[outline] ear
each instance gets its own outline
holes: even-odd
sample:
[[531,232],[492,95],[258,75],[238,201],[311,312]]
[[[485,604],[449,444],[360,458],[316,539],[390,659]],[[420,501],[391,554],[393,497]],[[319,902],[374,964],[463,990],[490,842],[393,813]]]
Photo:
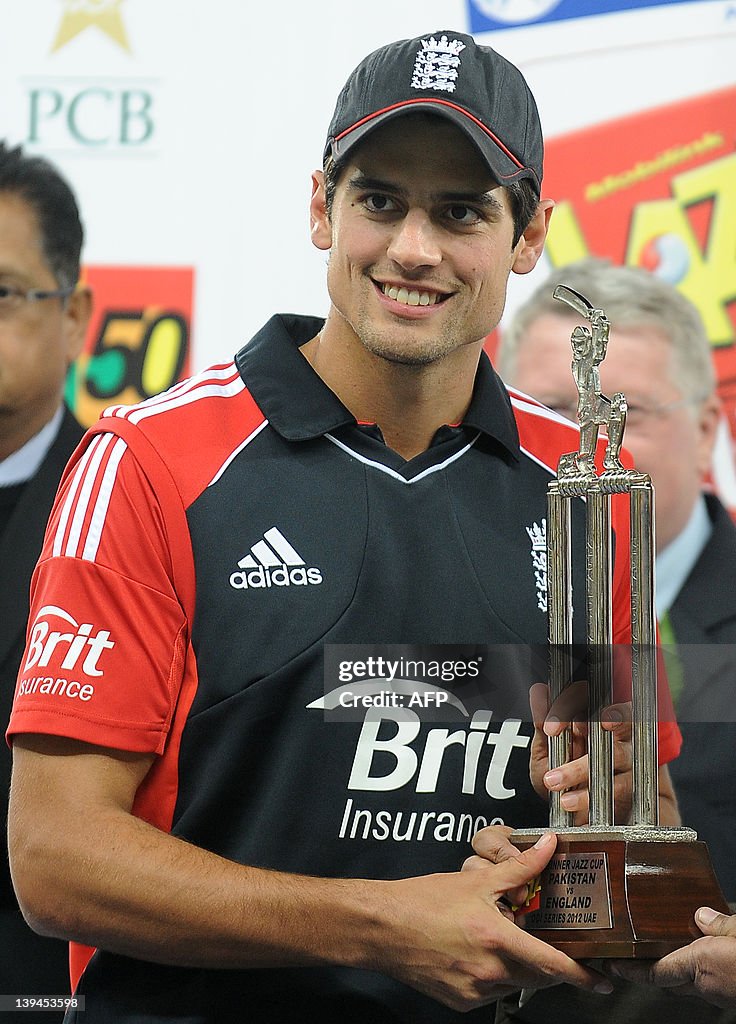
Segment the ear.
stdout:
[[528,273],[534,268],[543,250],[554,204],[552,199],[542,199],[539,203],[532,219],[515,247],[512,268],[513,272],[520,275]]
[[312,175],[312,194],[310,204],[310,233],[313,244],[318,248],[324,250],[330,250],[332,243],[332,229],[326,206],[326,201],[324,175],[322,171],[315,171]]
[[712,470],[712,458],[720,415],[720,406],[716,396],[711,396],[700,405],[696,413],[698,421],[698,440],[697,455],[698,469],[704,477]]
[[66,354],[68,365],[72,364],[82,351],[92,310],[92,297],[90,289],[85,286],[78,286],[66,302],[64,310],[64,333]]

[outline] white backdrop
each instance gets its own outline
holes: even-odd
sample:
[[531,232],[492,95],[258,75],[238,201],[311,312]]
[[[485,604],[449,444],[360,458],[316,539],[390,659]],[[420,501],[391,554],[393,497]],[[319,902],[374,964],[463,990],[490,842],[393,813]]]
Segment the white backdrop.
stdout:
[[[349,71],[368,51],[388,41],[440,29],[469,30],[468,0],[372,0],[369,6],[334,0],[284,0],[274,3],[223,0],[0,0],[0,135],[49,156],[63,169],[79,194],[87,230],[86,261],[91,264],[182,265],[195,267],[193,369],[230,356],[274,311],[325,313],[324,256],[309,243],[307,212],[311,171],[320,164],[325,133],[336,95]],[[697,0],[539,25],[531,24],[477,36],[520,65],[537,97],[546,137],[736,83],[736,1]],[[548,268],[543,264],[527,279],[511,279],[509,309]],[[536,5],[528,0],[477,0],[484,9],[528,10]]]

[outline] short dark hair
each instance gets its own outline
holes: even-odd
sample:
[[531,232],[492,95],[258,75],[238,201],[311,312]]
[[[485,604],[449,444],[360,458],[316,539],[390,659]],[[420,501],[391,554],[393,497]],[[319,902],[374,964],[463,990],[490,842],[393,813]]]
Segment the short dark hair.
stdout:
[[[535,185],[531,179],[522,179],[507,185],[503,186],[508,194],[514,225],[514,234],[512,244],[513,249],[531,221],[537,209],[539,201]],[[327,213],[330,216],[338,183],[346,165],[344,161],[335,161],[329,152],[324,161],[323,169],[325,181],[325,197]]]
[[69,185],[56,168],[43,157],[24,154],[20,146],[12,147],[0,139],[0,193],[11,193],[25,200],[34,210],[39,224],[44,256],[60,288],[71,288],[77,284],[80,272],[80,263],[84,234],[76,198]]

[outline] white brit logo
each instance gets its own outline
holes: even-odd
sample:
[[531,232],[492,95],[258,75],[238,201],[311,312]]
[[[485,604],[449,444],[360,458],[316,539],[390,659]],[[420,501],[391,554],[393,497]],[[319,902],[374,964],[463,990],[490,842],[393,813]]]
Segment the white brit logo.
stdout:
[[439,40],[433,36],[428,39],[421,39],[421,48],[417,53],[411,85],[414,89],[442,91],[451,93],[455,91],[455,83],[458,77],[460,64],[460,54],[465,47],[464,42],[442,35]]
[[323,578],[320,569],[313,567],[307,567],[304,560],[284,536],[275,526],[265,532],[263,539],[254,544],[248,553],[238,561],[239,570],[230,574],[230,585],[236,589],[263,589],[271,587],[304,586],[322,584]]
[[531,542],[531,551],[535,582],[537,593],[537,603],[540,610],[546,613],[548,608],[547,556],[546,519],[542,519],[541,525],[535,522],[529,527],[525,528]]
[[[40,609],[31,628],[28,644],[28,652],[23,671],[36,667],[47,668],[54,657],[60,660],[60,668],[67,670],[79,670],[89,676],[100,677],[104,672],[97,666],[104,652],[116,646],[109,630],[101,629],[96,631],[92,623],[78,623],[72,615],[58,606],[48,605]],[[60,620],[67,625],[60,630],[50,628],[49,620]]]

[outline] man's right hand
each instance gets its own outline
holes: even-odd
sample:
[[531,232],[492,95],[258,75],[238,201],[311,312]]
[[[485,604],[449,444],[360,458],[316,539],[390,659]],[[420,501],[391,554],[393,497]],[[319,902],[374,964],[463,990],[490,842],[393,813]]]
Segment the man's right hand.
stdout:
[[[555,850],[557,841],[555,833],[545,833],[533,848],[496,864],[473,857],[473,869],[450,875],[440,875],[416,878],[391,883],[401,892],[396,910],[405,924],[417,928],[426,915],[426,924],[416,933],[407,935],[403,960],[390,945],[387,949],[389,959],[378,968],[453,1008],[464,1011],[483,1005],[522,988],[543,988],[564,982],[601,993],[609,993],[613,987],[605,978],[517,927],[502,899],[539,875]],[[402,920],[394,922],[400,935]]]

